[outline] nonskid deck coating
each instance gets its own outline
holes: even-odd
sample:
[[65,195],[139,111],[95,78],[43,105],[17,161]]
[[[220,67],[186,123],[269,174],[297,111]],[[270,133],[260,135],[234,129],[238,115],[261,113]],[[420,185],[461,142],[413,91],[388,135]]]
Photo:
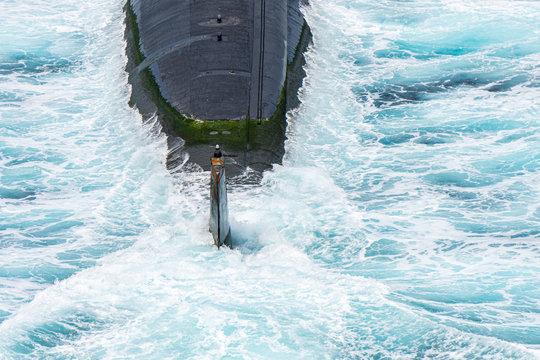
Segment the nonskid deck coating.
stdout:
[[[188,117],[203,120],[240,120],[257,113],[257,105],[259,81],[261,2],[254,0],[234,0],[215,2],[194,0],[181,2],[170,0],[148,1],[134,0],[131,5],[137,16],[141,50],[148,60],[160,54],[158,59],[149,65],[165,99],[180,113]],[[288,15],[301,16],[300,12],[291,12],[289,8],[298,8],[298,1],[291,1],[296,7],[285,0],[266,2],[264,22],[265,29],[262,101],[262,116],[268,118],[274,113],[284,84],[287,69],[288,47],[288,32],[298,28],[297,23],[304,19],[291,20],[292,28],[288,26]],[[175,49],[175,44],[190,43]],[[222,41],[217,40],[218,33],[222,33]],[[219,14],[222,18],[221,24],[216,21]],[[300,37],[297,33],[295,45]]]

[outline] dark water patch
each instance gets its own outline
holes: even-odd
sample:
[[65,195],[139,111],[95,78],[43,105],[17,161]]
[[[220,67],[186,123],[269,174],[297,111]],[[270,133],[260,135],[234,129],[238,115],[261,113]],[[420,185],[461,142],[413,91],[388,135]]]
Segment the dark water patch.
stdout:
[[444,56],[459,56],[469,54],[477,50],[477,48],[461,43],[459,46],[449,44],[445,47],[444,44],[424,43],[401,40],[397,40],[389,43],[387,49],[382,49],[374,52],[374,55],[379,58],[409,58],[413,57],[419,60],[428,60]]
[[535,172],[539,170],[540,168],[540,154],[538,154],[532,158],[528,163],[524,164],[523,168],[528,172]]
[[27,147],[4,146],[0,148],[0,158],[5,159],[13,160],[18,159],[22,157],[31,157],[35,156],[41,152],[41,150],[37,148]]
[[75,227],[81,226],[85,224],[82,221],[66,220],[64,221],[59,221],[55,223],[40,229],[34,230],[28,230],[23,232],[28,236],[43,239],[47,239],[51,237],[55,237],[59,234],[63,234]]
[[8,75],[13,73],[30,75],[30,74],[53,73],[68,72],[73,70],[76,66],[80,66],[81,62],[73,59],[62,57],[58,57],[46,51],[42,52],[25,52],[15,53],[8,56],[0,63],[0,75]]
[[[331,358],[348,359],[376,359],[380,360],[397,359],[452,359],[458,354],[464,359],[525,359],[532,358],[527,352],[521,349],[509,346],[501,346],[498,342],[488,341],[480,341],[477,337],[466,334],[458,336],[446,327],[437,325],[439,318],[437,314],[444,314],[444,309],[436,308],[441,311],[431,316],[429,320],[424,318],[425,311],[421,311],[421,316],[415,315],[396,306],[387,307],[383,305],[372,306],[360,301],[352,304],[351,315],[344,317],[346,321],[343,327],[345,331],[339,333],[339,336],[330,338],[335,344],[337,351]],[[464,328],[465,333],[478,333]],[[400,325],[396,332],[396,324]],[[475,327],[481,329],[481,324]]]
[[366,56],[362,54],[357,54],[343,53],[339,55],[339,59],[344,61],[347,62],[352,62],[354,65],[359,67],[367,65],[372,64],[372,59],[368,56]]
[[521,132],[511,134],[504,137],[496,141],[496,143],[501,144],[507,144],[511,143],[515,141],[518,141],[522,139],[526,140],[529,137],[535,135],[535,133],[534,132],[526,131],[519,131]]
[[361,255],[361,250],[342,242],[333,244],[329,242],[323,243],[308,247],[304,249],[306,255],[323,264],[330,268],[340,267],[349,262],[351,258],[358,259]]
[[531,76],[524,73],[508,78],[507,73],[494,70],[488,73],[479,71],[477,72],[460,72],[442,77],[436,80],[428,79],[422,82],[419,78],[416,83],[409,82],[415,80],[405,78],[397,77],[387,82],[378,82],[368,86],[353,87],[352,92],[357,96],[357,100],[362,102],[371,101],[378,108],[382,108],[390,106],[427,101],[431,99],[432,95],[450,91],[458,88],[467,87],[482,88],[489,92],[501,92],[508,91],[517,86],[524,84],[531,86]]
[[[28,84],[36,86],[44,85],[47,84],[47,79],[43,77],[39,76],[36,76],[32,74],[19,74],[21,73],[17,74],[17,82],[20,84]],[[34,92],[25,91],[25,95],[28,96],[34,94]]]
[[36,154],[28,155],[23,155],[9,161],[4,165],[7,167],[11,167],[20,165],[31,162],[47,162],[55,164],[61,164],[67,161],[66,157],[60,154],[47,154],[40,153]]
[[[98,244],[87,246],[85,246],[78,250],[83,258],[91,259],[99,259],[104,256],[111,253],[125,249],[133,245],[137,239],[136,237],[120,237],[116,238],[105,238],[101,240]],[[100,234],[95,236],[101,236]]]
[[[426,132],[420,128],[410,129],[410,132],[403,132],[396,134],[389,134],[379,139],[378,142],[384,145],[390,146],[395,145],[406,143],[411,141],[417,144],[432,146],[449,143],[453,141],[452,137],[445,134],[433,133],[435,134],[426,134]],[[443,131],[441,128],[439,131]]]
[[497,47],[497,48],[490,52],[490,56],[492,56],[507,59],[513,59],[520,58],[539,53],[540,51],[540,44],[536,38],[532,40],[528,40],[517,43],[510,43],[509,45]]
[[437,88],[441,87],[444,89],[450,89],[463,86],[476,87],[484,85],[493,82],[492,77],[497,74],[473,73],[465,72],[467,73],[458,73],[450,76],[444,77],[440,80],[436,81],[432,87]]
[[525,326],[507,327],[500,327],[493,329],[490,335],[507,341],[514,342],[521,344],[534,345],[538,345],[540,342],[540,327],[536,326]]
[[473,221],[460,221],[453,223],[454,227],[458,230],[466,233],[478,235],[495,234],[501,234],[505,230],[504,227],[499,226],[495,224],[475,222]]
[[434,145],[443,144],[449,142],[449,137],[447,137],[440,135],[423,135],[425,136],[421,136],[416,139],[415,138],[415,143],[433,146]]
[[35,198],[36,193],[34,190],[14,188],[8,188],[0,186],[0,198],[4,199],[19,200],[25,199],[26,200],[34,200]]
[[506,248],[519,249],[526,249],[528,248],[527,244],[523,243],[511,242],[507,243],[502,244],[502,247]]
[[[410,198],[410,193],[404,192],[397,194],[388,194],[384,192],[393,190],[403,179],[402,177],[398,176],[389,177],[379,173],[368,173],[360,183],[352,183],[346,179],[342,179],[337,181],[341,188],[349,192],[353,199],[361,203],[384,201],[401,201]],[[397,165],[392,165],[392,170],[396,171],[411,172],[415,172],[415,170]]]
[[50,321],[27,331],[19,342],[12,346],[11,349],[15,354],[41,358],[41,356],[49,357],[46,353],[52,348],[59,346],[78,339],[87,332],[103,329],[108,323],[89,313],[75,312],[55,321]]
[[264,247],[264,245],[257,236],[246,236],[246,234],[239,231],[234,231],[237,229],[231,226],[231,239],[230,239],[233,249],[238,250],[243,254],[247,254],[247,255],[259,253]]
[[56,254],[56,258],[62,261],[80,260],[89,256],[89,254],[90,253],[79,250],[71,250],[63,252]]
[[0,309],[0,324],[6,320],[10,315],[11,317],[11,313]]
[[[67,161],[66,155],[52,149],[43,150],[38,148],[17,146],[6,146],[0,148],[0,157],[8,161],[5,164],[6,167],[14,167],[25,163],[38,162],[47,162],[57,164],[61,164]],[[28,125],[42,126],[38,121],[34,121],[28,124],[23,124],[24,127],[28,127]]]
[[[499,118],[483,116],[469,115],[465,118],[457,117],[451,114],[446,118],[440,120],[444,122],[437,126],[431,125],[423,125],[428,118],[422,112],[410,107],[384,107],[364,118],[364,122],[375,125],[380,138],[386,136],[393,136],[399,134],[408,134],[415,137],[414,142],[427,145],[435,145],[456,142],[462,135],[483,136],[488,136],[492,137],[494,133],[505,131],[520,131],[520,134],[512,134],[500,140],[499,143],[509,143],[516,140],[523,139],[527,141],[536,141],[534,131],[529,131],[530,125],[527,121],[520,118]],[[500,134],[495,134],[495,140]]]
[[[17,93],[10,91],[0,91],[0,102],[7,103],[22,102],[24,101],[24,97]],[[5,104],[2,105],[5,106]]]
[[513,239],[518,238],[538,237],[539,237],[540,233],[540,230],[534,229],[535,230],[522,231],[516,234],[509,236]]
[[443,314],[447,315],[450,309],[447,305],[442,303],[426,302],[421,301],[410,298],[406,296],[399,296],[403,294],[397,293],[391,294],[387,297],[390,299],[399,301],[408,305],[415,308],[420,308],[429,312],[436,314]]
[[528,81],[529,80],[529,76],[525,75],[519,75],[515,76],[510,79],[499,82],[486,88],[487,91],[494,92],[500,92],[507,91],[511,89],[515,86],[522,84]]
[[42,177],[43,171],[41,167],[35,166],[24,166],[20,167],[4,168],[2,172],[2,177],[0,181],[3,185],[8,186],[16,186],[20,184],[38,180]]
[[386,136],[380,139],[379,142],[380,143],[384,145],[395,145],[404,143],[409,141],[414,138],[414,135],[403,133],[399,134]]
[[424,303],[428,301],[438,307],[450,304],[481,304],[502,302],[506,299],[503,294],[495,289],[491,289],[484,284],[477,283],[473,281],[471,282],[464,281],[456,284],[452,282],[448,282],[444,284],[428,286],[416,286],[408,291],[399,291],[394,294],[401,297],[408,302]]
[[42,229],[68,220],[75,214],[71,211],[65,210],[42,210],[37,209],[22,213],[16,214],[11,217],[5,217],[0,225],[0,230],[11,229],[15,229],[32,232],[38,229]]
[[38,283],[45,284],[52,284],[57,281],[62,281],[72,276],[78,270],[68,265],[47,263],[43,263],[39,264],[30,264],[26,267],[16,266],[3,266],[0,270],[0,277],[9,278],[30,279]]
[[[425,6],[428,8],[423,11],[411,11],[408,8],[406,12],[402,11],[393,11],[386,9],[380,9],[369,14],[374,16],[373,21],[383,24],[395,24],[400,26],[414,26],[422,24],[429,16],[430,10],[428,5]],[[391,4],[395,3],[401,5],[400,3],[413,3],[415,0],[394,0],[385,4]],[[357,2],[359,3],[352,3],[356,7],[370,6],[371,3]],[[378,3],[382,5],[386,3]]]
[[[387,48],[399,52],[410,52],[416,59],[425,60],[438,57],[458,57],[488,50],[492,53],[501,53],[506,56],[513,55],[520,56],[536,53],[539,48],[537,38],[531,35],[537,31],[537,26],[528,23],[517,19],[502,22],[493,20],[489,16],[485,18],[475,18],[472,11],[471,16],[457,16],[451,12],[446,14],[442,20],[448,24],[452,23],[456,25],[438,29],[432,22],[429,30],[430,36],[426,37],[425,31],[419,30],[408,33],[406,37],[387,42]],[[425,22],[420,26],[426,26]]]
[[475,133],[479,133],[487,131],[492,132],[496,132],[506,130],[512,130],[521,128],[525,126],[526,124],[520,121],[505,119],[482,119],[469,124],[459,126],[455,129],[462,132]]
[[525,152],[521,152],[488,160],[483,160],[475,162],[472,164],[481,174],[504,175],[508,177],[523,175],[526,172],[536,172],[540,166],[540,164],[536,163],[529,153]]
[[14,234],[10,233],[3,233],[3,230],[5,230],[5,226],[0,225],[0,249],[6,249],[11,247],[15,247],[17,246],[19,241],[20,241],[20,237]]
[[[388,123],[390,129],[394,129],[394,126],[392,126],[395,120],[400,119],[409,118],[414,115],[412,112],[412,110],[406,107],[384,107],[378,109],[370,114],[366,115],[363,119],[365,123],[370,124],[374,124],[378,125],[377,130],[381,131],[385,129],[384,125]],[[367,95],[366,97],[365,101],[368,101]]]
[[6,242],[2,242],[2,247],[13,247],[19,249],[30,249],[43,248],[57,245],[66,243],[67,238],[62,236],[50,236],[46,238],[41,238],[29,236],[23,233],[19,233],[17,237],[8,237]]
[[381,239],[374,242],[367,247],[365,251],[365,257],[384,256],[391,256],[400,255],[406,250],[404,245],[399,243],[396,241],[388,239]]
[[499,181],[499,180],[492,177],[484,176],[475,176],[466,173],[454,171],[447,171],[434,174],[429,174],[424,176],[424,180],[434,185],[443,186],[453,186],[462,187],[469,188],[467,187],[473,188],[491,185]]
[[58,59],[52,62],[51,59],[31,59],[8,64],[5,63],[0,66],[0,75],[8,75],[13,73],[26,74],[58,73],[71,71],[77,63],[64,59]]
[[378,58],[397,59],[407,59],[413,57],[413,55],[410,51],[406,50],[399,49],[393,48],[389,48],[391,49],[382,49],[374,51],[373,55]]
[[119,218],[102,225],[101,231],[104,235],[107,238],[126,239],[122,241],[129,241],[140,234],[146,229],[147,229],[148,225],[142,222],[138,223],[131,222],[127,222],[126,219]]
[[521,129],[528,126],[528,124],[524,122],[510,119],[488,118],[479,120],[471,119],[457,119],[453,121],[445,123],[443,128],[438,129],[443,133],[456,135],[469,134],[477,134],[481,135],[485,133],[495,133],[500,131]]
[[[410,143],[425,146],[433,147],[456,142],[459,138],[460,134],[457,130],[457,126],[447,125],[443,127],[418,127],[413,124],[407,126],[406,122],[395,124],[394,119],[390,119],[386,116],[395,116],[394,112],[391,114],[385,113],[387,109],[380,112],[376,115],[365,119],[366,121],[377,125],[377,133],[369,132],[360,132],[358,135],[363,144],[370,145],[376,142],[388,146],[398,145],[406,143]],[[436,163],[434,167],[424,168],[420,170],[417,165],[413,167],[407,166],[399,169],[399,171],[412,172],[418,173],[437,168]],[[417,157],[413,154],[411,155],[404,155],[403,159],[416,161]],[[401,166],[397,163],[392,166]]]
[[451,198],[456,200],[460,200],[464,201],[473,200],[477,199],[478,194],[473,192],[463,191],[450,190],[444,192]]
[[355,59],[353,63],[356,66],[363,66],[368,65],[372,63],[372,61],[370,58],[366,57],[362,57]]
[[429,81],[414,83],[377,83],[371,86],[365,87],[353,87],[352,90],[359,101],[367,101],[372,100],[374,105],[379,108],[389,106],[393,106],[410,103],[425,101],[430,99],[430,95],[444,92],[461,87],[479,87],[487,85],[495,81],[491,77],[496,75],[489,76],[485,74],[481,73],[476,74],[472,73],[458,73],[433,81]]
[[[503,236],[504,239],[536,238],[540,240],[538,236],[540,232],[539,233],[538,226],[538,219],[533,218],[524,216],[523,218],[518,220],[496,221],[493,222],[493,226],[495,226],[499,229],[499,233],[497,235]],[[536,242],[532,247],[526,244],[521,243],[516,245],[519,245],[518,249],[528,249],[537,252],[540,248],[536,247]],[[504,245],[505,246],[509,245],[506,242]]]
[[[439,250],[443,252],[447,252],[456,250],[460,249],[465,246],[465,242],[463,241],[447,239],[439,239],[441,240],[436,240],[435,243],[438,247]],[[462,214],[457,213],[460,215]]]
[[379,137],[375,134],[371,132],[366,132],[362,129],[354,132],[358,135],[358,137],[362,144],[368,145],[373,144],[378,141]]
[[459,198],[452,198],[458,200],[463,200],[461,206],[467,209],[472,209],[476,211],[488,212],[492,213],[495,212],[503,214],[509,212],[513,213],[514,215],[519,214],[525,215],[526,210],[521,206],[522,197],[527,197],[527,194],[518,193],[518,192],[507,190],[505,191],[491,191],[487,194],[482,194],[478,193],[475,197],[470,199],[458,197]]
[[[435,321],[469,333],[498,338],[507,341],[523,344],[536,344],[540,338],[540,329],[533,326],[507,326],[504,317],[500,317],[501,310],[485,311],[484,303],[500,303],[506,301],[505,296],[495,289],[483,288],[476,288],[472,284],[464,287],[460,284],[449,286],[453,289],[445,292],[448,294],[459,292],[471,293],[469,296],[450,296],[446,298],[436,296],[422,289],[416,288],[409,292],[399,292],[388,295],[392,300],[406,304],[414,309],[419,309],[422,314],[432,314],[428,317]],[[514,313],[518,308],[512,307],[501,311]],[[468,304],[467,309],[462,309],[461,304]]]
[[390,105],[394,106],[404,104],[423,101],[428,90],[425,84],[422,84],[417,86],[413,85],[388,85],[379,91],[375,92],[370,92],[364,95],[371,97],[375,106],[377,107],[381,107],[385,105]]
[[102,182],[96,181],[94,182],[88,183],[82,186],[80,189],[81,192],[84,193],[106,189],[111,187],[111,184],[107,182]]

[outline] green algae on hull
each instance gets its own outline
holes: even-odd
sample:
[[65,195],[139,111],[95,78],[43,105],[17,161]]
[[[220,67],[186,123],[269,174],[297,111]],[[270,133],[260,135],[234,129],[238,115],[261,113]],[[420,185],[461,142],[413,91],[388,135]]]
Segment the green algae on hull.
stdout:
[[[140,71],[139,75],[145,88],[149,91],[152,98],[161,114],[170,125],[177,135],[183,138],[187,145],[214,143],[217,141],[237,148],[241,148],[245,147],[248,132],[246,128],[246,120],[232,121],[233,120],[222,121],[203,121],[187,117],[176,110],[162,95],[156,80],[150,69],[147,67]],[[132,32],[134,45],[132,48],[135,68],[146,59],[140,48],[140,40],[139,31],[136,14],[132,10],[130,0],[128,0],[125,8],[126,12],[126,20],[127,30]],[[250,130],[255,133],[255,129]]]

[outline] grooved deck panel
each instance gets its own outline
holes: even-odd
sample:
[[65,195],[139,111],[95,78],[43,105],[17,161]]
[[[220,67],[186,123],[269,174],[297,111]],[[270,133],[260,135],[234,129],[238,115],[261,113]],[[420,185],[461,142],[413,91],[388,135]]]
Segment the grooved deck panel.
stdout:
[[[155,59],[150,66],[164,98],[182,114],[202,120],[239,120],[256,114],[258,91],[260,44],[260,0],[132,0],[132,7],[137,16],[141,50],[147,59]],[[262,102],[264,118],[271,116],[275,110],[285,79],[288,52],[287,41],[296,37],[303,21],[297,5],[300,0],[266,0],[266,5]],[[207,37],[181,48],[177,47],[181,42],[202,35]],[[217,23],[216,18],[219,13],[222,17],[222,23]],[[222,35],[222,41],[216,41],[219,31]],[[296,43],[288,50],[295,49]],[[290,21],[293,27],[287,26]]]

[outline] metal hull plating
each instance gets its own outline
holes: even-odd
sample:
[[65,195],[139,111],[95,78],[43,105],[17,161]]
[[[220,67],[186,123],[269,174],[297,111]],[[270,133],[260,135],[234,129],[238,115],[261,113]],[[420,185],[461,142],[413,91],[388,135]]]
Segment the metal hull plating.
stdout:
[[131,103],[137,106],[144,118],[151,118],[156,115],[172,142],[182,137],[183,147],[172,145],[167,167],[174,169],[182,165],[183,152],[190,152],[189,161],[208,171],[208,154],[213,144],[218,143],[228,146],[229,155],[236,155],[227,168],[229,177],[242,174],[247,166],[258,172],[268,169],[275,163],[280,163],[283,155],[286,125],[286,111],[298,105],[297,92],[305,75],[303,68],[305,61],[303,54],[310,42],[311,34],[300,9],[308,0],[224,0],[219,2],[207,0],[127,0],[126,10],[128,69],[132,91]]
[[[148,67],[156,79],[162,97],[183,116],[205,121],[226,120],[239,121],[257,115],[268,119],[274,113],[286,78],[288,51],[288,17],[294,18],[290,21],[294,30],[296,23],[303,20],[298,0],[278,0],[272,1],[258,0],[188,1],[166,0],[130,0],[132,8],[137,16],[140,39],[140,48],[146,60],[137,66],[137,72]],[[301,35],[295,33],[293,49]]]
[[223,163],[223,160],[214,159],[212,159],[211,182],[210,196],[211,200],[210,209],[210,231],[213,236],[215,245],[219,248],[223,245],[231,246],[230,239],[230,228],[228,212],[227,193],[227,186],[225,170]]

